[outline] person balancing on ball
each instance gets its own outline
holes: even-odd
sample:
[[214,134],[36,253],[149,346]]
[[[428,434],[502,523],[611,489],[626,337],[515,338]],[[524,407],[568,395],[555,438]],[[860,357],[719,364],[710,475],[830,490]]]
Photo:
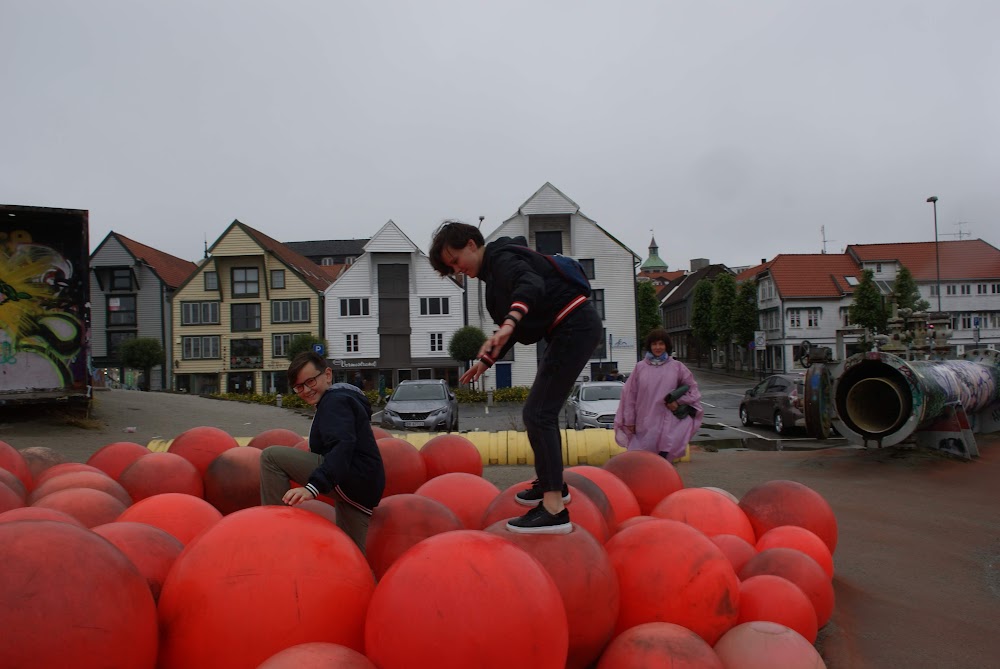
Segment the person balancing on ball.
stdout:
[[463,274],[484,281],[486,306],[498,329],[483,344],[473,365],[460,379],[460,383],[474,382],[517,343],[534,344],[544,339],[547,343],[523,410],[523,419],[535,460],[536,479],[530,487],[517,493],[516,502],[532,508],[526,514],[508,521],[506,528],[512,532],[562,534],[573,531],[566,504],[570,496],[563,479],[563,464],[558,419],[560,410],[578,377],[602,339],[602,320],[589,300],[590,289],[585,277],[570,278],[551,258],[528,248],[524,237],[502,237],[488,244],[476,227],[457,221],[445,221],[433,235],[429,256],[432,266],[441,275]]

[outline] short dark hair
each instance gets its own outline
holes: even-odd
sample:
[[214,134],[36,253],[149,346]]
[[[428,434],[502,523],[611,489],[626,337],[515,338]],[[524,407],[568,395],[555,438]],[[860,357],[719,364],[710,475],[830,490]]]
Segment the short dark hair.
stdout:
[[329,366],[327,362],[324,358],[313,351],[306,351],[297,355],[291,362],[287,372],[287,378],[290,386],[296,384],[298,375],[307,364],[312,363],[318,372],[324,372]]
[[666,330],[661,328],[655,328],[647,334],[645,341],[646,350],[651,350],[652,344],[658,341],[662,341],[665,345],[667,354],[672,354],[673,351],[672,342]]
[[446,276],[453,274],[452,268],[445,264],[441,256],[445,246],[454,249],[464,248],[470,239],[476,242],[477,248],[484,246],[485,242],[481,232],[477,227],[455,220],[445,220],[434,233],[429,251],[429,258],[432,266],[439,275]]

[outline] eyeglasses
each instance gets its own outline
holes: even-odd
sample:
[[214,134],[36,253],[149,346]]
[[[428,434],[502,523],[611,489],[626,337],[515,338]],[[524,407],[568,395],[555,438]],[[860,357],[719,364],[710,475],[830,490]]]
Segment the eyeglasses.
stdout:
[[293,385],[292,388],[293,392],[297,393],[301,393],[306,387],[310,388],[314,388],[318,382],[318,378],[323,375],[326,370],[323,370],[316,374],[316,375],[306,379],[303,383]]

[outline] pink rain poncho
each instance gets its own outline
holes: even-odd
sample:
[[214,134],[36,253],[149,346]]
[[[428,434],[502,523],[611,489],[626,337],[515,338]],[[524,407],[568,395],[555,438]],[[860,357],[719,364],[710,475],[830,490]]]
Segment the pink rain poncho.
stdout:
[[[669,357],[662,361],[648,355],[637,365],[625,385],[614,423],[616,442],[629,450],[642,450],[658,453],[666,453],[670,461],[683,456],[687,445],[702,423],[703,411],[700,401],[701,396],[692,373],[683,363]],[[696,415],[679,419],[665,406],[664,397],[682,385],[688,385],[690,390],[678,400],[679,404],[693,406],[696,410]]]

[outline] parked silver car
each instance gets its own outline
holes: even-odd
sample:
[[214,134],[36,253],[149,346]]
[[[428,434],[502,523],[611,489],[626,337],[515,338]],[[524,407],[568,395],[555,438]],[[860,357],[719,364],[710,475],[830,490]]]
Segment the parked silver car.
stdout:
[[400,381],[382,410],[381,426],[388,429],[425,429],[433,431],[459,431],[459,407],[455,394],[450,390],[444,380],[428,380]]
[[584,382],[575,387],[568,399],[565,406],[566,425],[574,429],[597,428],[613,428],[614,418],[618,408],[624,384],[616,381]]

